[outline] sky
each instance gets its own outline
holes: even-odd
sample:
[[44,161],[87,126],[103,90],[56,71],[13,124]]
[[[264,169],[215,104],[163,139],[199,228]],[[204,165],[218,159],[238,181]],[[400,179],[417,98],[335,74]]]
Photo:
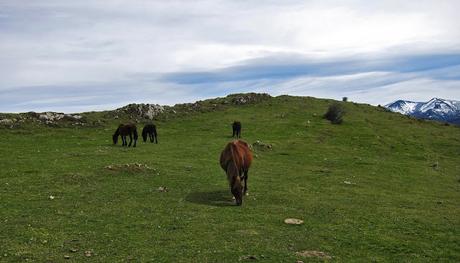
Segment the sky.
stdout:
[[338,1],[210,0],[182,1],[176,0],[160,1],[82,0],[78,1],[56,0],[0,0],[0,112],[50,111],[73,112],[114,109],[130,103],[150,103],[170,105],[243,92],[264,92],[275,96],[284,94],[339,99],[346,96],[350,101],[384,105],[398,99],[417,101],[427,101],[433,97],[460,100],[460,21],[458,17],[459,0],[377,1],[360,0]]

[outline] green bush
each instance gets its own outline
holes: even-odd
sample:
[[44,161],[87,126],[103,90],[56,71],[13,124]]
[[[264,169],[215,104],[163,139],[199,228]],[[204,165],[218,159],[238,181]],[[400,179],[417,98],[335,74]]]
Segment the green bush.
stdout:
[[341,124],[343,121],[343,116],[345,115],[345,111],[343,106],[337,102],[330,105],[327,112],[325,113],[323,117],[328,120],[331,121],[332,124]]

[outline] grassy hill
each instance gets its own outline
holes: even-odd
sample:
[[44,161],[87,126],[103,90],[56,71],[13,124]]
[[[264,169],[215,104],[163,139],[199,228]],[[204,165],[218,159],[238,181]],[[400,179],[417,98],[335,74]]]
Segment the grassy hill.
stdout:
[[[134,117],[122,112],[96,112],[83,114],[88,125],[50,127],[34,122],[26,122],[12,128],[1,127],[0,175],[0,262],[32,261],[41,262],[234,262],[242,261],[271,262],[320,262],[325,260],[343,262],[460,262],[460,128],[429,121],[420,121],[364,104],[343,103],[347,112],[342,125],[333,125],[321,118],[332,101],[303,97],[280,96],[244,104],[227,103],[223,99],[200,102],[196,110],[183,106],[168,109],[156,119],[159,136],[159,145],[139,142],[137,149],[111,145],[111,135],[119,123]],[[254,162],[249,174],[249,194],[241,207],[234,206],[225,176],[218,163],[219,154],[231,137],[231,122],[236,119],[243,123],[242,138],[252,144],[257,140],[273,145],[272,149],[256,149]],[[306,250],[324,252],[327,256],[304,257],[295,253]],[[305,220],[303,225],[286,225],[282,220],[293,217]],[[145,120],[138,119],[140,129]]]

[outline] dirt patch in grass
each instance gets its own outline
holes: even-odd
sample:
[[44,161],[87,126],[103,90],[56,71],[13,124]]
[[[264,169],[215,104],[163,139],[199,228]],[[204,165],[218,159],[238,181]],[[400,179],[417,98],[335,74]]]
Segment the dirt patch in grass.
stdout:
[[318,251],[310,251],[306,250],[304,251],[296,252],[296,255],[304,257],[312,258],[313,257],[324,259],[332,259],[332,257],[324,252]]

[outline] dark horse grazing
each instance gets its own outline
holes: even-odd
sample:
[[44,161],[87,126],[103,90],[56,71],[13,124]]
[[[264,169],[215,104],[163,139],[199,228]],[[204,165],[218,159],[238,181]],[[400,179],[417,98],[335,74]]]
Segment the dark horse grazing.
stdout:
[[143,141],[146,142],[147,140],[147,135],[149,138],[151,143],[152,142],[153,144],[154,140],[156,144],[158,143],[156,126],[153,124],[148,124],[146,125],[145,125],[142,131],[142,133]]
[[233,133],[232,137],[240,138],[241,136],[241,126],[242,128],[241,122],[237,121],[234,121],[232,125]]
[[[226,173],[230,185],[231,191],[236,201],[236,205],[241,205],[243,200],[243,195],[247,195],[247,189],[248,171],[252,162],[253,158],[252,154],[247,143],[241,140],[234,140],[226,145],[220,156],[220,164],[222,168]],[[242,183],[242,182],[244,179],[244,189]]]
[[[134,142],[133,147],[136,147],[136,143],[138,138],[137,127],[133,124],[120,124],[116,131],[115,132],[112,137],[113,139],[113,143],[117,145],[118,140],[118,136],[122,135],[121,136],[122,140],[122,146],[126,146],[130,147],[132,143],[134,136]],[[130,140],[129,144],[128,145],[126,136],[129,136]]]

